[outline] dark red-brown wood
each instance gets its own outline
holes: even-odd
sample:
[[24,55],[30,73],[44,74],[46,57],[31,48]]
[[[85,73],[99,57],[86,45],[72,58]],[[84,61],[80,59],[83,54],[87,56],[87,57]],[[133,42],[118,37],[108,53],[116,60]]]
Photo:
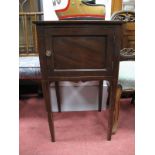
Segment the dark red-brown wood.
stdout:
[[38,47],[41,67],[42,79],[43,91],[45,99],[48,116],[49,127],[50,129],[52,141],[55,141],[53,119],[51,115],[51,109],[49,91],[49,83],[52,82],[66,81],[67,80],[72,81],[85,80],[83,81],[92,80],[96,80],[100,81],[104,80],[108,80],[110,84],[110,92],[109,103],[110,101],[109,109],[108,126],[108,130],[107,139],[110,140],[111,139],[113,118],[113,112],[115,100],[117,84],[118,77],[119,59],[119,52],[121,48],[122,32],[122,22],[101,21],[100,20],[96,21],[49,21],[47,22],[43,21],[39,21],[33,22],[37,25]]

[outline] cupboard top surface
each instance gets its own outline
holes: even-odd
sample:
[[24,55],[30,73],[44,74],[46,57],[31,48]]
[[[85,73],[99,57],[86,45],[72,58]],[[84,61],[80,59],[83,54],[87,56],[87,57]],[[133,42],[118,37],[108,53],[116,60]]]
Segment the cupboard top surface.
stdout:
[[60,20],[58,21],[34,21],[33,23],[37,25],[47,25],[62,24],[97,24],[112,25],[120,25],[126,22],[118,21],[112,21],[98,20]]

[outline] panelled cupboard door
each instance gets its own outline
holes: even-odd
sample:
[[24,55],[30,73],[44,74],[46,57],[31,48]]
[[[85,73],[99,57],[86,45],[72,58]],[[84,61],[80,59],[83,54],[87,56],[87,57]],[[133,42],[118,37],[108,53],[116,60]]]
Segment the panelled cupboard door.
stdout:
[[47,27],[45,30],[45,39],[47,59],[48,70],[48,74],[52,76],[53,75],[58,76],[62,74],[67,76],[71,74],[74,75],[81,75],[81,76],[85,74],[85,72],[90,72],[91,75],[95,75],[110,74],[113,68],[113,63],[112,59],[114,52],[114,39],[114,31],[110,28],[101,26],[83,27],[79,27],[81,26],[77,27],[58,27],[60,28],[52,27]]

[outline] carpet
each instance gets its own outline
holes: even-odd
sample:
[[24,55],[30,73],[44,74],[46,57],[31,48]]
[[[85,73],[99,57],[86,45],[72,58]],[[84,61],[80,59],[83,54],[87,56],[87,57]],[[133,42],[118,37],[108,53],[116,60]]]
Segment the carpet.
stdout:
[[134,123],[135,119],[134,114],[134,106],[130,104],[129,100],[125,99],[121,100],[121,107],[119,123],[119,127],[117,132],[114,136],[113,134],[111,142],[106,140],[107,130],[107,112],[105,111],[99,112],[95,111],[77,112],[70,112],[54,113],[54,119],[56,142],[52,143],[50,140],[50,136],[47,119],[47,114],[45,110],[44,101],[43,99],[33,98],[24,100],[20,100],[19,105],[20,103],[19,115],[20,113],[19,137],[20,147],[19,154],[22,155],[134,155],[135,149],[135,136]]

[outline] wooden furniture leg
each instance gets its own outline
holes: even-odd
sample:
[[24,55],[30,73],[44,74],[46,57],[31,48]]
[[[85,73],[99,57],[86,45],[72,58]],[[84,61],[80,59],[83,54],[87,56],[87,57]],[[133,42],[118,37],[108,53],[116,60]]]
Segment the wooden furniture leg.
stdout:
[[107,91],[108,95],[106,104],[106,108],[110,107],[109,106],[110,98],[110,85],[111,84],[107,83]]
[[131,104],[135,104],[135,91],[132,97]]
[[107,141],[108,139],[110,142],[112,134],[113,120],[114,109],[115,103],[116,90],[117,86],[115,83],[116,82],[111,82],[110,85],[110,90],[109,97],[110,95],[109,109],[108,124]]
[[52,109],[51,108],[50,98],[49,89],[49,82],[47,81],[42,81],[42,85],[43,93],[45,101],[46,109],[47,110],[48,122],[50,131],[51,139],[52,142],[55,142],[55,134],[54,129],[53,114],[51,112]]
[[101,112],[102,108],[102,99],[103,85],[103,80],[101,81],[99,81],[99,98],[98,111]]
[[61,112],[61,106],[60,95],[59,82],[57,81],[56,80],[55,85],[56,95],[58,108],[58,112]]
[[123,86],[119,85],[117,87],[116,97],[115,102],[114,112],[113,117],[113,124],[112,133],[115,134],[117,130],[118,126],[118,122],[120,109],[120,100],[122,92],[122,87]]

